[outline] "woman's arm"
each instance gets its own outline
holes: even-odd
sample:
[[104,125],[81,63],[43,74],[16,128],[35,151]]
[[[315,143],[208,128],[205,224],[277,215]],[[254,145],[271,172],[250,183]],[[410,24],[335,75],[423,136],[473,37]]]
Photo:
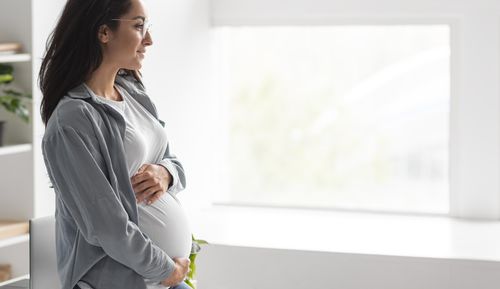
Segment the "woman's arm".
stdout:
[[82,235],[88,243],[100,247],[112,258],[135,271],[144,277],[154,281],[161,281],[168,277],[174,270],[174,261],[148,238],[144,236],[136,224],[131,221],[120,198],[111,185],[106,176],[107,170],[104,159],[100,151],[99,144],[95,136],[86,135],[69,127],[60,127],[44,137],[42,144],[43,155],[49,176],[57,195],[68,209]]
[[185,189],[186,184],[186,180],[183,166],[174,154],[170,150],[170,146],[168,142],[166,148],[166,149],[162,159],[158,164],[166,168],[170,174],[172,178],[172,182],[167,191],[167,193],[174,195],[181,191],[181,190]]

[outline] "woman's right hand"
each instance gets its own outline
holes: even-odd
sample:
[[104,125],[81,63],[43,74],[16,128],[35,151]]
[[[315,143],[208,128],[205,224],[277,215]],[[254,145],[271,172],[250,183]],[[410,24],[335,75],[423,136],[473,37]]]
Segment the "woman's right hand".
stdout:
[[173,258],[175,265],[174,270],[170,276],[166,279],[161,282],[162,285],[167,286],[171,286],[176,285],[184,281],[189,269],[190,261],[188,258]]

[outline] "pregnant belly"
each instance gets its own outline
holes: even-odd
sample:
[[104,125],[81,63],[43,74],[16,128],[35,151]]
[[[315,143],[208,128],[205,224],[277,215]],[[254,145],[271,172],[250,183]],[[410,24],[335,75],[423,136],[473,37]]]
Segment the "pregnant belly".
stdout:
[[138,204],[139,222],[139,227],[153,242],[156,245],[165,251],[171,258],[178,257],[189,257],[191,249],[191,233],[187,217],[183,209],[178,200],[166,192],[159,200],[150,205],[146,205],[143,203]]

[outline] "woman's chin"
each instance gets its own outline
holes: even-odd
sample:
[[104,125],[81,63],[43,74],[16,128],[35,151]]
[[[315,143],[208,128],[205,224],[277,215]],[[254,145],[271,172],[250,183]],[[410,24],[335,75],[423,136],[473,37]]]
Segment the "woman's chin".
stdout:
[[136,60],[135,66],[134,64],[136,70],[140,70],[138,69],[142,68],[142,60],[138,60],[137,62]]
[[123,69],[130,70],[140,70],[142,67],[142,63],[141,61],[137,61],[133,64],[124,66]]

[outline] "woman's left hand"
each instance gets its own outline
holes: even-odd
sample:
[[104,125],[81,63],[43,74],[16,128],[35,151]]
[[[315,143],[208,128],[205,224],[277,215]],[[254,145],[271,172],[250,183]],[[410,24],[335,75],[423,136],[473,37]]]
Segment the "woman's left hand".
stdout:
[[145,200],[148,205],[156,201],[167,191],[168,187],[172,180],[172,176],[165,167],[155,164],[145,164],[140,167],[138,171],[135,175],[131,177],[131,182],[136,196],[137,204]]

